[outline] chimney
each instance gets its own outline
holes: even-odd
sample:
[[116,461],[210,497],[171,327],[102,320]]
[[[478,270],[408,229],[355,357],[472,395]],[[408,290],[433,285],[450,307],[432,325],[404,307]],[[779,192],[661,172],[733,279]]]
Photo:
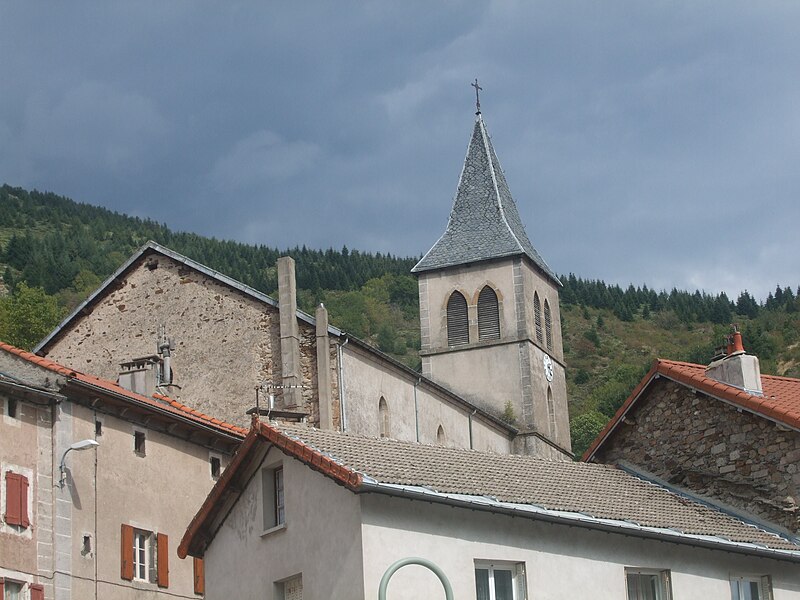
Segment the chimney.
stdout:
[[759,396],[763,394],[762,389],[759,360],[756,356],[746,354],[744,348],[741,334],[736,325],[732,325],[732,333],[726,337],[725,352],[722,357],[715,357],[706,369],[706,376],[718,381],[741,389],[751,394]]
[[120,364],[120,373],[118,379],[118,384],[125,389],[144,396],[152,397],[159,382],[160,373],[162,368],[162,359],[158,356],[154,355],[135,359]]
[[318,387],[320,429],[333,429],[333,411],[331,399],[330,345],[328,331],[328,311],[321,302],[316,311],[316,341],[317,363],[317,389]]
[[297,319],[297,310],[295,268],[295,261],[289,256],[279,258],[277,262],[278,278],[278,288],[280,323],[280,346],[282,373],[283,395],[283,408],[287,410],[298,409],[302,403],[300,368],[299,330]]

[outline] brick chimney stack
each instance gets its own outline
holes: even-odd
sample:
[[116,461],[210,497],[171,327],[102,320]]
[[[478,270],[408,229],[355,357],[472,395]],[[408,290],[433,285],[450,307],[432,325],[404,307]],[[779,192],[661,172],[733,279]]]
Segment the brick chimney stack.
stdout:
[[756,356],[746,354],[744,348],[741,334],[737,326],[733,324],[731,333],[726,340],[726,350],[725,355],[712,361],[706,369],[706,376],[718,381],[741,389],[753,395],[763,395],[762,389],[759,360]]

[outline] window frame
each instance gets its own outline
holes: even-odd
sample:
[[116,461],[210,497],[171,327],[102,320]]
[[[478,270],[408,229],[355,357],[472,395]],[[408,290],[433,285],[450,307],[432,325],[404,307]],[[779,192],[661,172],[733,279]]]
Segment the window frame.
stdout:
[[[133,528],[133,581],[152,583],[151,575],[152,569],[152,557],[153,551],[152,544],[153,532],[137,528]],[[142,562],[139,560],[140,556],[140,550],[144,554]],[[140,576],[140,569],[144,571],[144,576]],[[141,548],[137,542],[142,541]]]
[[283,463],[278,461],[266,464],[261,470],[261,484],[262,536],[286,528],[286,520],[285,473]]
[[511,588],[512,596],[511,600],[527,600],[527,589],[526,570],[524,562],[500,561],[475,560],[473,572],[474,574],[477,599],[478,570],[488,570],[489,598],[486,600],[497,600],[496,595],[496,588],[493,584],[494,580],[495,571],[507,571],[511,573]]
[[625,567],[624,573],[625,577],[626,598],[629,600],[639,600],[638,589],[636,598],[631,596],[631,590],[629,584],[629,576],[655,576],[659,584],[660,592],[661,597],[656,600],[672,600],[671,575],[670,569],[660,569],[629,567]]
[[755,600],[773,600],[772,580],[770,575],[730,575],[731,596],[732,600],[744,600],[742,586],[747,583],[757,583],[760,596]]

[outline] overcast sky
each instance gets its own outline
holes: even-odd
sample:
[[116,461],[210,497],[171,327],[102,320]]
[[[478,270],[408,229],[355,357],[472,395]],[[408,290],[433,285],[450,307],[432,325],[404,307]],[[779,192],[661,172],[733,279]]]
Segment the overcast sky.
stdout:
[[59,193],[81,201],[164,222],[174,229],[283,248],[300,244],[422,256],[444,230],[474,121],[473,78],[481,80],[483,116],[531,240],[555,271],[620,283],[736,294],[746,288],[762,299],[777,285],[800,285],[800,2],[669,1],[419,2],[30,2],[0,1],[0,182]]

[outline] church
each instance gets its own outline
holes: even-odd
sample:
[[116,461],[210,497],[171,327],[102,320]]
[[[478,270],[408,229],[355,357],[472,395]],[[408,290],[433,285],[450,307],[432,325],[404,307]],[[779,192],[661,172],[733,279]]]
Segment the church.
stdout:
[[298,310],[293,259],[279,259],[277,300],[153,242],[146,244],[34,349],[38,355],[125,385],[141,385],[132,391],[177,396],[199,410],[235,424],[248,425],[247,410],[266,411],[271,418],[305,422],[319,428],[358,434],[505,453],[519,453],[558,459],[571,459],[569,424],[558,293],[561,283],[528,238],[482,117],[478,111],[446,231],[413,269],[419,284],[422,374],[410,369],[330,323],[322,305],[313,317]]

